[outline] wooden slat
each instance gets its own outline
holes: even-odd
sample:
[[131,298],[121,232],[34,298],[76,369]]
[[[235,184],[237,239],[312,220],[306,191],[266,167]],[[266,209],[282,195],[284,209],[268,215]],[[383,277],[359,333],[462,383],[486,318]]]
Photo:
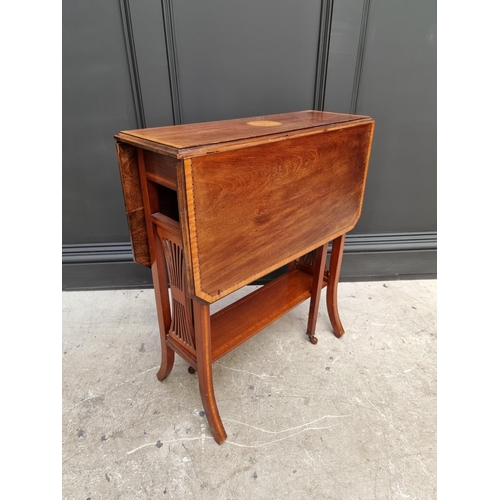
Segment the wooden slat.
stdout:
[[187,349],[187,346],[180,341],[174,336],[168,334],[166,340],[167,345],[171,348],[187,362],[191,366],[196,369],[197,367],[197,360],[195,356]]
[[144,153],[144,161],[147,177],[154,182],[158,183],[171,189],[176,190],[177,188],[177,179],[176,166],[179,161],[172,157],[145,150]]
[[293,270],[257,290],[211,316],[212,342],[212,359],[216,360],[230,351],[311,296],[312,277],[298,270]]
[[[181,243],[181,230],[180,223],[160,213],[155,213],[151,215],[152,221],[155,224],[166,230],[171,234],[175,234]],[[181,246],[183,244],[179,243]]]

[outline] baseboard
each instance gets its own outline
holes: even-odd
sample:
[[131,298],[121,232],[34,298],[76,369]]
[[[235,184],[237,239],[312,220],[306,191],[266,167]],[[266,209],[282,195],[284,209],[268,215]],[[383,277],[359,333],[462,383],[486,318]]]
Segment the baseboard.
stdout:
[[[437,277],[437,233],[432,232],[424,233],[406,233],[359,235],[347,235],[345,246],[340,281],[358,281],[412,279],[431,279]],[[62,286],[65,291],[75,290],[135,289],[152,287],[151,270],[133,262],[130,243],[106,243],[102,244],[63,245]],[[281,274],[282,270],[277,270],[257,281],[256,284],[262,284]]]

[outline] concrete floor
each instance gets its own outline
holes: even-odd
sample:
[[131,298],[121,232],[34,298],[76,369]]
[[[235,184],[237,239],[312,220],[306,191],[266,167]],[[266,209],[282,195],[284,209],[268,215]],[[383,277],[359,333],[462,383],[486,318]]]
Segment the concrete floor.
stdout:
[[162,384],[156,378],[160,353],[153,290],[82,292],[63,293],[63,499],[69,499],[335,499],[434,499],[436,495],[436,280],[339,284],[339,309],[346,333],[339,341],[332,334],[323,298],[317,326],[318,345],[312,345],[304,334],[309,306],[307,301],[214,364],[214,382],[219,410],[229,438],[219,447],[212,438],[201,405],[196,376],[188,373],[186,363],[178,356],[171,374]]

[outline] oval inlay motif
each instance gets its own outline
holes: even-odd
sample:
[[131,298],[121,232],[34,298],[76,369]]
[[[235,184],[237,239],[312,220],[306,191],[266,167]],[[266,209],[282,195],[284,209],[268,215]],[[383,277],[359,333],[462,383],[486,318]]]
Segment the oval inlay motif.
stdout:
[[281,122],[273,121],[268,121],[262,120],[264,121],[255,121],[247,122],[248,125],[256,126],[267,127],[277,126],[282,124]]

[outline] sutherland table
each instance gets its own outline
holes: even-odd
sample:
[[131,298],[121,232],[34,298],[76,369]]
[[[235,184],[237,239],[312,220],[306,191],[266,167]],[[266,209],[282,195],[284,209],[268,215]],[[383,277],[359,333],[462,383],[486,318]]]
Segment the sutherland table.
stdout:
[[[307,336],[316,345],[315,329],[321,291],[326,286],[327,307],[334,334],[339,338],[344,332],[337,309],[337,291],[345,233],[353,228],[360,216],[374,125],[370,117],[312,111],[128,131],[117,133],[117,150],[125,203],[135,261],[152,269],[160,332],[162,359],[157,379],[164,380],[172,369],[175,352],[188,362],[192,373],[197,369],[202,403],[215,440],[219,444],[227,438],[220,418],[213,389],[212,363],[302,302],[310,298]],[[215,314],[210,315],[210,304],[282,266],[287,266],[286,273]],[[327,246],[333,240],[329,269],[326,269]]]

